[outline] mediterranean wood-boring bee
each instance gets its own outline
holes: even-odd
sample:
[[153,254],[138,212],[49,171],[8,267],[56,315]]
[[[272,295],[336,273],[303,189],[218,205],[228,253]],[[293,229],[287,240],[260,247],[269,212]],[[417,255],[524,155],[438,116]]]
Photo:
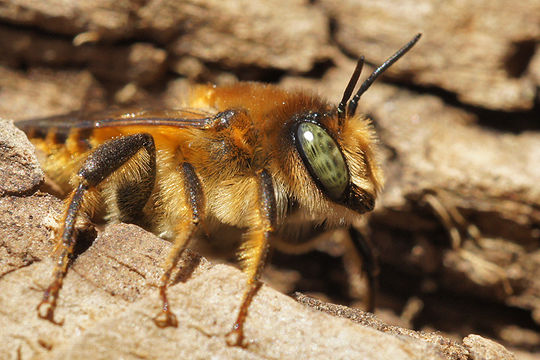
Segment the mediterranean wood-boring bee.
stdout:
[[[22,121],[17,123],[46,155],[43,165],[45,172],[68,194],[56,233],[56,263],[51,281],[37,310],[40,317],[53,321],[54,310],[76,243],[76,224],[103,210],[106,221],[135,223],[173,242],[160,283],[162,310],[154,320],[158,326],[175,326],[177,321],[169,306],[166,292],[171,274],[190,239],[198,232],[201,222],[211,229],[223,224],[245,229],[239,254],[248,280],[236,320],[230,333],[233,345],[242,345],[244,324],[249,306],[260,285],[260,278],[272,237],[287,242],[309,228],[330,229],[349,225],[363,213],[371,211],[383,183],[382,174],[376,159],[376,137],[369,120],[355,113],[359,99],[377,77],[414,46],[420,37],[420,33],[372,73],[352,98],[364,61],[361,57],[338,105],[331,105],[319,97],[300,91],[287,91],[273,85],[243,82],[227,86],[195,85],[177,110],[108,111],[89,115],[72,114]],[[351,227],[351,248],[364,253],[355,229]],[[371,285],[374,276],[367,270]]]

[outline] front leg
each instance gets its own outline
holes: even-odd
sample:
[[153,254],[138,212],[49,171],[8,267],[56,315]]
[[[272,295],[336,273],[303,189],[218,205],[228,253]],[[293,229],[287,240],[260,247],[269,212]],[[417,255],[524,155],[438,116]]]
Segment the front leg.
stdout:
[[379,275],[378,261],[374,247],[368,237],[356,228],[352,226],[348,229],[348,234],[338,235],[329,240],[328,233],[321,236],[316,236],[306,241],[299,243],[291,243],[278,238],[273,241],[274,248],[286,254],[302,254],[315,250],[324,251],[319,249],[319,246],[326,241],[338,244],[343,247],[343,252],[342,257],[352,290],[358,287],[362,280],[362,275],[365,274],[366,278],[366,294],[363,295],[364,305],[364,310],[374,312],[376,301],[378,282],[378,273]]
[[376,305],[376,298],[378,290],[378,285],[379,267],[377,255],[373,245],[368,237],[364,236],[361,231],[352,226],[349,229],[349,236],[345,241],[346,250],[344,256],[344,260],[349,277],[351,282],[358,281],[362,272],[366,275],[367,281],[367,293],[364,299],[365,306],[365,310],[373,313]]
[[243,269],[248,277],[247,287],[234,325],[232,329],[227,335],[229,345],[239,346],[243,346],[244,333],[243,328],[247,315],[248,309],[254,296],[262,284],[259,281],[268,254],[270,235],[274,231],[276,223],[276,203],[272,179],[268,172],[264,169],[257,172],[256,182],[257,186],[257,207],[251,217],[248,231],[245,235],[241,249],[240,256],[243,262]]

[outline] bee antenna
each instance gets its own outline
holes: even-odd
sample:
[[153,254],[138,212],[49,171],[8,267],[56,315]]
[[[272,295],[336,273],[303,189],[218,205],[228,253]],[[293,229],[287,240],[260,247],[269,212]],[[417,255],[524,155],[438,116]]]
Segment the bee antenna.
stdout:
[[363,67],[364,61],[364,56],[361,56],[357,63],[354,71],[344,92],[342,99],[337,108],[338,117],[340,128],[342,124],[346,114],[345,113],[348,102],[357,83]]
[[420,38],[422,34],[418,33],[416,36],[394,54],[390,57],[381,65],[376,69],[373,72],[362,84],[357,92],[349,103],[347,108],[347,112],[350,116],[354,115],[360,98],[363,93],[368,89],[377,78],[381,74],[389,68],[393,64],[413,47],[417,42]]

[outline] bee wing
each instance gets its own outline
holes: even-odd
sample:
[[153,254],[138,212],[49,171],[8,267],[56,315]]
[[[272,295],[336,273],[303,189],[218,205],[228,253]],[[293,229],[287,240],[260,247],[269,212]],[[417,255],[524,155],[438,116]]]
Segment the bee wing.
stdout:
[[42,118],[18,121],[16,124],[20,129],[46,129],[55,128],[60,131],[76,128],[83,129],[110,127],[133,126],[137,125],[141,126],[170,126],[180,128],[205,128],[209,127],[217,114],[198,109],[184,108],[175,110],[113,110],[91,113],[75,112],[67,114]]

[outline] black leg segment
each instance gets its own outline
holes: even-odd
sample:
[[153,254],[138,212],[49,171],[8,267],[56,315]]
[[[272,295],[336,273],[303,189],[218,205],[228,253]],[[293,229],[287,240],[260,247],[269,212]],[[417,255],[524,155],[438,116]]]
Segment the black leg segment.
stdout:
[[95,186],[97,185],[135,155],[140,149],[145,148],[149,154],[155,167],[155,146],[154,141],[151,135],[143,133],[119,138],[109,141],[98,147],[95,151],[91,153],[82,166],[78,175],[84,179],[89,186]]
[[366,275],[368,283],[368,292],[366,300],[366,310],[370,312],[374,311],[376,299],[376,295],[378,288],[378,276],[379,272],[378,263],[374,251],[373,246],[369,240],[359,231],[355,228],[351,226],[349,230],[350,239],[356,251],[360,255],[362,262],[362,270]]

